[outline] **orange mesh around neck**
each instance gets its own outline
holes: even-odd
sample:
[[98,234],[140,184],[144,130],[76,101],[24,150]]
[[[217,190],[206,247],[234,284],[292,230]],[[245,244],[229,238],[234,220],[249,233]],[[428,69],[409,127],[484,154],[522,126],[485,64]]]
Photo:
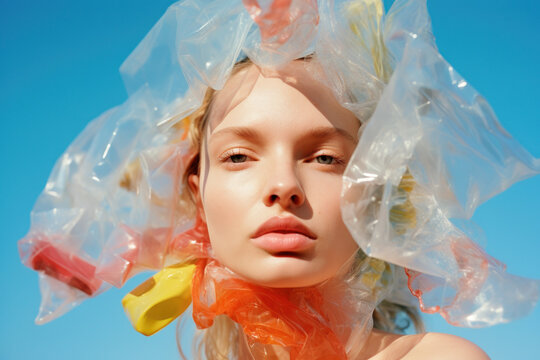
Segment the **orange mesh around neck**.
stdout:
[[258,344],[279,345],[289,350],[291,360],[322,358],[327,359],[346,359],[347,357],[342,343],[328,325],[329,320],[324,308],[324,299],[319,289],[313,287],[294,289],[276,289],[257,286],[235,277],[232,273],[213,260],[200,259],[193,278],[192,292],[194,321],[198,328],[203,329],[212,326],[215,316],[226,315],[241,326],[251,348]]

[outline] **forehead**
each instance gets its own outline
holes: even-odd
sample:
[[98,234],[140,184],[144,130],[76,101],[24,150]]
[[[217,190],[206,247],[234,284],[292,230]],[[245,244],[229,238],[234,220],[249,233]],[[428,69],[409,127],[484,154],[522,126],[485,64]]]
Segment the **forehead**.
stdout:
[[355,137],[360,125],[354,114],[340,105],[328,88],[312,77],[305,67],[304,61],[299,60],[291,63],[270,75],[263,75],[255,65],[250,65],[232,76],[221,91],[217,92],[213,101],[209,122],[209,133],[211,134],[218,128],[230,125],[240,125],[247,126],[259,120],[264,121],[276,121],[280,119],[295,120],[290,123],[298,122],[310,126],[306,121],[312,121],[314,126],[320,125],[324,123],[345,130]]

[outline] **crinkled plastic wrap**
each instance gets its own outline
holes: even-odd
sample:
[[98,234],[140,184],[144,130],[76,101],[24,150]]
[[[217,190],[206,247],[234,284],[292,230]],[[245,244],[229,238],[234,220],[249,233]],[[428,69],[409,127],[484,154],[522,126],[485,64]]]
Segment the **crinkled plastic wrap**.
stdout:
[[[394,285],[398,285],[402,274],[402,269],[362,254],[355,254],[347,261],[333,278],[312,287],[294,288],[269,288],[249,283],[211,257],[199,259],[193,279],[193,317],[198,329],[205,329],[212,326],[217,316],[226,315],[240,326],[246,339],[246,346],[254,359],[272,358],[279,354],[275,347],[286,350],[290,360],[322,358],[334,359],[359,358],[363,347],[373,327],[372,314],[377,304],[388,295]],[[209,242],[208,237],[199,233],[195,237],[199,243]]]
[[[31,214],[31,230],[19,243],[22,261],[40,273],[42,304],[36,321],[41,324],[61,315],[86,298],[97,295],[111,285],[121,287],[129,277],[142,270],[160,269],[170,261],[199,260],[193,286],[194,316],[200,327],[210,326],[215,316],[227,313],[243,327],[253,352],[259,354],[258,342],[291,347],[291,358],[310,358],[314,351],[328,351],[328,357],[354,357],[355,344],[361,344],[371,329],[371,311],[386,296],[407,303],[414,294],[425,312],[440,312],[450,323],[465,326],[491,325],[523,316],[537,303],[539,283],[507,274],[504,265],[489,256],[467,235],[466,224],[477,206],[514,183],[540,171],[540,161],[533,158],[502,129],[487,102],[437,53],[424,0],[397,0],[386,16],[379,0],[332,1],[328,0],[202,1],[187,0],[173,4],[120,68],[130,97],[127,101],[90,123],[59,159]],[[364,262],[366,276],[346,283],[345,296],[329,301],[324,286],[283,294],[277,290],[262,290],[241,281],[213,259],[200,219],[195,221],[192,211],[184,202],[182,176],[192,157],[187,137],[191,113],[200,106],[207,88],[222,89],[235,63],[245,54],[269,76],[279,67],[302,56],[311,55],[305,63],[315,78],[330,88],[340,103],[353,112],[363,124],[360,141],[343,177],[342,210],[345,223],[364,252],[378,260]],[[382,274],[388,269],[392,281]]]
[[[527,314],[538,300],[540,282],[507,274],[505,265],[490,257],[468,234],[467,223],[477,206],[517,182],[540,172],[540,160],[535,159],[504,131],[487,103],[438,53],[429,36],[421,36],[387,24],[384,36],[386,45],[399,60],[371,118],[364,128],[360,141],[344,175],[342,198],[342,213],[345,222],[358,243],[368,255],[405,267],[410,291],[418,298],[422,311],[438,312],[454,325],[474,327],[496,324]],[[397,21],[397,14],[391,14],[389,19]]]

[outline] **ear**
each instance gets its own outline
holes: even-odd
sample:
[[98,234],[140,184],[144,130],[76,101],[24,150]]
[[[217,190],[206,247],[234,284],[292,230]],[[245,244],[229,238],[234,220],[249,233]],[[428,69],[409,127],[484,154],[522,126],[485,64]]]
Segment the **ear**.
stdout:
[[194,200],[195,200],[195,204],[197,209],[197,213],[205,223],[206,221],[202,201],[199,190],[199,184],[200,180],[199,175],[195,174],[192,174],[188,176],[188,185]]
[[190,174],[188,177],[188,185],[191,192],[196,202],[200,202],[199,185],[199,176],[196,174]]

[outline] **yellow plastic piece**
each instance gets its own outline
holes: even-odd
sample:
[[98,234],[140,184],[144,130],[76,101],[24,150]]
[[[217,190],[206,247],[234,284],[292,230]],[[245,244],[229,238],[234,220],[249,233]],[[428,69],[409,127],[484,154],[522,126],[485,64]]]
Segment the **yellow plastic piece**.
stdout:
[[191,303],[191,287],[193,274],[196,266],[192,264],[179,264],[165,268],[153,276],[133,290],[123,298],[122,304],[127,315],[135,329],[146,336],[150,336],[163,328],[183,313]]
[[348,3],[346,7],[346,16],[348,20],[350,29],[357,37],[360,46],[371,53],[374,69],[377,77],[385,83],[388,83],[392,72],[388,51],[384,43],[381,21],[384,13],[383,0],[356,0]]
[[384,261],[374,258],[368,258],[369,266],[361,276],[361,282],[369,288],[373,290],[377,285],[377,283],[381,278],[383,274],[386,269],[387,265]]
[[415,180],[407,170],[401,180],[397,188],[397,192],[404,200],[399,204],[394,205],[390,210],[389,218],[397,234],[404,234],[409,229],[414,229],[417,225],[416,209],[410,198],[410,193],[414,190],[415,184]]

